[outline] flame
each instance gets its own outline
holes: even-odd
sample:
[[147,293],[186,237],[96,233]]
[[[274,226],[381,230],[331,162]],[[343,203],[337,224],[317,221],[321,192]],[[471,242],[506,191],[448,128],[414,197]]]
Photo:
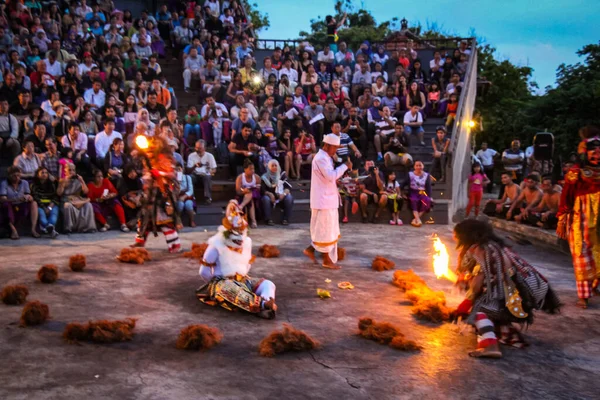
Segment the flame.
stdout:
[[135,142],[137,146],[137,147],[143,150],[147,149],[149,147],[149,143],[147,139],[144,135],[139,135],[135,138]]
[[435,235],[433,244],[434,248],[433,260],[433,264],[434,272],[438,279],[443,277],[455,283],[457,279],[455,274],[449,269],[449,255],[446,247],[437,235],[436,237]]

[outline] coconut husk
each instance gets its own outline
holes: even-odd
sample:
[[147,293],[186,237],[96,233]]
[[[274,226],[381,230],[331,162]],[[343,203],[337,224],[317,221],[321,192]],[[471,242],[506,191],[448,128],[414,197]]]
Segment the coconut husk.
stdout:
[[342,261],[345,259],[346,255],[346,249],[342,247],[338,247],[337,250],[338,257],[338,261]]
[[111,321],[107,320],[91,321],[86,324],[74,323],[69,323],[66,327],[63,333],[63,338],[68,342],[73,343],[83,341],[99,343],[112,343],[130,341],[134,335],[134,329],[136,325],[136,319],[130,318],[123,320],[117,320]]
[[258,255],[259,257],[268,258],[275,258],[280,256],[280,251],[276,246],[272,245],[265,244],[258,249]]
[[387,322],[375,322],[372,318],[364,317],[359,319],[358,325],[359,331],[359,335],[367,339],[372,340],[378,343],[388,345],[394,349],[406,351],[414,351],[422,348],[413,341],[405,339],[399,327]]
[[275,330],[261,341],[259,348],[259,352],[261,356],[272,357],[276,354],[292,351],[307,351],[319,348],[321,344],[303,331],[299,330],[288,324],[283,324],[283,330],[279,331]]
[[39,269],[37,274],[37,278],[40,282],[49,284],[50,283],[55,283],[58,278],[58,266],[51,264],[46,264]]
[[20,321],[20,326],[33,326],[43,324],[49,317],[49,307],[45,304],[38,301],[32,301],[27,303],[23,309]]
[[149,252],[145,248],[137,247],[135,248],[123,248],[120,253],[117,257],[118,260],[125,263],[140,264],[144,264],[145,261],[150,261],[151,259]]
[[79,272],[83,271],[86,266],[86,259],[85,255],[79,254],[78,254],[71,256],[69,259],[69,268],[74,272]]
[[195,351],[203,350],[207,350],[215,346],[222,341],[223,335],[219,329],[200,324],[196,325],[190,325],[180,331],[176,344],[177,349],[197,350]]
[[446,305],[446,300],[444,292],[440,291],[434,291],[424,284],[417,286],[406,292],[406,298],[413,304],[412,311],[413,315],[418,319],[437,323],[450,320],[450,314],[451,310]]
[[183,257],[195,259],[199,261],[202,261],[204,253],[208,247],[208,243],[202,243],[200,244],[196,243],[192,243],[191,251],[183,253]]
[[414,288],[406,292],[406,297],[411,303],[416,304],[422,302],[435,302],[444,305],[446,304],[446,300],[444,292],[440,291],[434,291],[425,285],[421,285]]
[[10,286],[5,286],[0,294],[0,297],[3,303],[7,305],[19,305],[25,303],[27,297],[29,293],[27,287],[23,285],[8,285]]
[[381,271],[390,270],[394,268],[395,268],[395,263],[392,261],[381,256],[377,256],[373,259],[372,264],[372,269],[376,271]]
[[425,281],[420,277],[414,273],[412,269],[407,270],[409,271],[399,270],[395,271],[393,277],[392,283],[403,291],[407,291],[421,285],[426,285]]

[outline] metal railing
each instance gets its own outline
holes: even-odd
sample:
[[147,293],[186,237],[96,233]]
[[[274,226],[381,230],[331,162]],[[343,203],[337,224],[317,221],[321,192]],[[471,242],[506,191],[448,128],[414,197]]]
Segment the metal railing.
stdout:
[[291,50],[295,50],[303,41],[298,39],[285,39],[287,40],[279,39],[255,39],[255,50],[273,50],[278,47],[282,49],[287,46],[289,46]]
[[373,42],[371,47],[375,47],[381,45],[388,51],[401,50],[407,48],[406,44],[411,40],[414,44],[414,50],[435,49],[444,49],[457,48],[461,41],[467,41],[468,46],[471,48],[476,39],[471,37],[465,38],[460,37],[428,39],[426,38],[415,38],[413,39],[408,37],[395,40],[393,37],[388,40]]

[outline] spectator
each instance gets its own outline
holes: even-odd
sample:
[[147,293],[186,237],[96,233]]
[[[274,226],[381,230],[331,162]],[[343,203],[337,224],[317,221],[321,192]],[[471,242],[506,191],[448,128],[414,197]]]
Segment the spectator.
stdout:
[[44,167],[40,167],[36,172],[36,174],[31,185],[31,194],[38,208],[38,225],[41,233],[50,235],[53,239],[59,235],[56,229],[59,213],[59,199],[56,193],[57,187],[57,180],[52,179],[48,169]]
[[123,178],[119,183],[118,189],[120,199],[124,209],[128,228],[133,229],[137,223],[137,216],[140,209],[143,191],[143,187],[142,182],[137,171],[134,163],[130,163],[125,166],[123,174]]
[[96,221],[101,225],[99,232],[105,232],[111,228],[107,221],[107,217],[112,213],[116,216],[120,224],[121,231],[126,232],[130,232],[126,224],[124,209],[117,198],[118,192],[108,178],[104,178],[102,170],[95,170],[93,173],[93,181],[88,184],[88,194]]
[[502,161],[504,170],[511,173],[511,177],[514,182],[518,184],[522,181],[523,175],[523,169],[525,158],[524,152],[520,149],[521,145],[520,140],[512,140],[510,148],[505,150],[502,155]]
[[389,142],[390,138],[395,132],[395,127],[397,123],[397,119],[394,117],[392,117],[389,107],[383,107],[381,114],[381,118],[375,124],[375,128],[374,145],[376,149],[377,153],[377,162],[379,163],[383,162],[383,146]]
[[301,170],[300,172],[301,165],[310,165],[312,162],[312,160],[317,151],[315,141],[312,135],[306,132],[304,128],[299,129],[299,136],[294,140],[295,160],[295,166],[296,178],[298,181],[301,177]]
[[[364,120],[358,115],[358,111],[356,107],[351,106],[348,111],[348,117],[341,122],[342,132],[348,134],[352,141],[359,144],[359,151],[363,154],[367,153],[368,140],[366,130],[363,128],[364,124]],[[322,139],[318,139],[317,142],[320,143]]]
[[425,112],[426,104],[427,106],[426,98],[423,92],[419,90],[419,84],[415,81],[411,81],[410,88],[408,94],[406,98],[406,105],[407,109],[411,109],[414,106],[419,106],[418,110],[421,114]]
[[392,225],[396,225],[400,226],[403,225],[403,221],[399,218],[399,213],[402,207],[403,203],[400,186],[396,179],[396,173],[392,170],[387,173],[387,179],[384,186],[384,193],[388,200],[388,207],[392,215],[392,217],[388,224]]
[[448,150],[450,142],[450,139],[446,138],[446,130],[444,126],[438,126],[436,129],[436,137],[431,139],[433,154],[433,161],[429,173],[435,179],[441,182],[445,181],[446,175],[446,166]]
[[415,105],[410,108],[410,111],[406,112],[404,116],[404,130],[407,137],[407,141],[410,135],[416,133],[421,146],[425,146],[424,137],[423,120],[421,113],[419,111],[419,105]]
[[480,206],[483,194],[483,189],[484,185],[488,182],[488,178],[481,170],[481,166],[478,164],[472,164],[472,172],[468,180],[468,192],[469,202],[467,206],[466,211],[465,217],[468,218],[470,214],[471,209],[475,206],[475,217],[477,218],[479,214]]
[[207,205],[211,204],[212,200],[211,190],[212,188],[212,178],[215,174],[217,170],[217,165],[214,156],[210,153],[206,152],[205,146],[206,144],[204,140],[201,139],[196,141],[195,146],[195,151],[189,155],[187,162],[187,170],[195,180],[196,185],[202,184],[204,198],[204,203]]
[[277,131],[282,132],[284,128],[295,129],[302,124],[302,118],[299,112],[294,106],[294,97],[289,95],[285,95],[283,104],[278,108],[277,117]]
[[21,147],[18,141],[19,133],[19,125],[16,118],[8,113],[9,109],[9,104],[7,98],[2,98],[0,101],[0,149],[11,162],[18,156],[21,149]]
[[452,130],[458,108],[459,103],[458,102],[458,94],[454,93],[450,95],[450,96],[446,106],[446,124],[447,130]]
[[503,186],[503,192],[500,199],[488,201],[484,209],[484,214],[493,217],[506,218],[507,213],[508,211],[519,196],[521,191],[520,187],[512,181],[512,173],[505,171],[501,174],[501,182]]
[[[294,69],[292,67],[292,61],[290,58],[286,58],[284,62],[284,66],[279,70],[279,78],[282,82],[284,74],[288,78],[289,82],[292,82],[296,84],[298,83],[298,72]],[[281,94],[281,88],[280,90],[280,96]]]
[[391,114],[394,115],[400,108],[400,103],[397,97],[395,97],[394,92],[394,88],[388,86],[385,91],[385,96],[381,98],[381,105],[385,107],[389,107],[390,109]]
[[45,146],[47,149],[47,151],[41,155],[42,161],[42,167],[46,168],[50,175],[50,179],[54,180],[59,178],[59,161],[60,157],[58,151],[58,147],[56,139],[52,137],[48,137],[45,141]]
[[542,179],[542,183],[541,187],[543,194],[541,201],[537,206],[531,209],[526,220],[527,223],[546,229],[556,229],[558,221],[556,217],[558,210],[561,196],[561,192],[555,189],[551,176],[544,176]]
[[244,96],[241,94],[236,96],[235,101],[235,105],[230,109],[232,119],[235,119],[239,117],[240,109],[244,108],[248,109],[250,117],[255,121],[258,117],[258,112],[252,102],[247,102]]
[[489,178],[490,182],[487,186],[487,192],[491,193],[493,188],[494,172],[494,158],[499,154],[494,149],[488,148],[488,142],[482,142],[480,150],[476,154],[477,158],[482,162],[483,167],[483,171],[488,178]]
[[114,138],[109,150],[104,158],[103,171],[109,179],[112,184],[116,187],[122,178],[124,166],[130,162],[130,158],[128,154],[125,153],[125,146],[122,138]]
[[19,168],[20,172],[19,178],[23,178],[29,181],[33,179],[38,168],[42,165],[40,157],[35,153],[34,144],[30,141],[26,141],[23,146],[23,152],[18,156],[14,159],[13,165]]
[[410,224],[413,226],[418,227],[422,226],[422,216],[430,210],[432,205],[432,192],[430,175],[424,171],[424,164],[420,161],[416,161],[414,165],[414,170],[409,173],[409,179],[406,180],[403,185],[403,189],[407,189],[410,208],[414,217]]
[[166,109],[163,105],[158,103],[157,96],[155,92],[149,92],[148,97],[148,101],[146,105],[146,111],[147,109],[150,121],[156,125],[158,125],[162,119],[166,117],[167,113]]
[[27,181],[21,179],[21,172],[18,166],[10,166],[7,171],[7,179],[0,184],[0,202],[2,206],[2,211],[1,215],[3,224],[7,222],[10,229],[10,238],[17,241],[19,237],[17,230],[19,223],[29,217],[31,224],[31,235],[37,239],[41,235],[37,232],[38,208],[37,204],[31,195],[30,187]]
[[241,125],[241,130],[239,134],[234,134],[228,148],[230,153],[229,168],[230,166],[230,176],[235,176],[237,171],[237,167],[244,165],[247,158],[257,167],[258,163],[258,149],[259,151],[257,140],[255,136],[250,134],[254,128],[250,123],[246,122]]
[[[261,185],[261,178],[255,174],[255,166],[250,159],[245,159],[243,163],[243,173],[238,176],[236,180],[236,192],[238,196],[238,201],[240,201],[240,208],[245,210],[247,206],[250,225],[251,229],[257,229],[256,216],[256,210],[258,207],[258,201],[261,197],[260,191]],[[245,126],[242,132],[244,132],[247,128]]]
[[189,134],[193,132],[198,140],[201,136],[201,125],[200,127],[201,120],[201,116],[199,115],[195,105],[191,105],[188,107],[188,111],[184,119],[185,124],[184,129],[184,137],[187,141]]
[[74,163],[80,170],[89,171],[91,163],[88,153],[88,138],[85,133],[81,132],[77,124],[71,124],[68,131],[68,134],[63,136],[61,142],[63,148],[68,148],[72,150]]
[[530,174],[525,178],[525,186],[517,198],[510,207],[506,215],[506,219],[509,220],[514,217],[515,222],[521,222],[527,220],[530,211],[536,208],[539,203],[540,203],[544,193],[538,187],[540,179],[538,175]]
[[175,170],[179,184],[179,192],[176,204],[177,212],[181,214],[185,209],[185,213],[188,215],[190,228],[196,227],[195,218],[195,211],[194,188],[191,176],[184,174],[182,164],[177,163]]
[[99,80],[95,80],[93,83],[92,88],[85,91],[84,95],[84,99],[86,103],[92,110],[96,110],[104,106],[106,99],[105,93],[102,89],[102,82]]
[[152,80],[152,90],[156,93],[157,99],[157,103],[162,105],[166,109],[170,109],[172,103],[171,96],[169,90],[163,87],[162,86],[159,78],[157,77]]
[[365,164],[365,168],[368,175],[364,180],[360,186],[360,206],[362,217],[362,222],[366,224],[369,220],[367,207],[369,203],[377,205],[377,209],[369,221],[376,224],[381,212],[387,206],[388,200],[384,185],[386,181],[384,175],[375,165],[373,161],[367,161]]
[[104,130],[98,133],[94,139],[95,143],[96,157],[98,165],[102,166],[105,158],[113,142],[116,138],[123,139],[121,133],[114,131],[115,125],[114,120],[107,119],[104,123]]
[[190,54],[186,59],[184,63],[184,73],[183,71],[184,87],[185,91],[188,92],[190,88],[191,80],[194,76],[200,79],[200,73],[205,64],[205,62],[202,56],[199,56],[196,48],[192,48],[190,51]]
[[267,169],[261,178],[262,205],[263,209],[264,217],[266,224],[270,226],[274,225],[272,218],[272,211],[275,206],[279,205],[282,209],[283,213],[281,222],[284,226],[289,224],[290,219],[293,206],[293,198],[289,190],[290,185],[287,182],[285,172],[282,173],[281,168],[277,160],[270,160],[267,165]]
[[383,149],[385,150],[384,157],[384,163],[387,169],[400,165],[409,168],[413,162],[412,156],[408,152],[409,145],[406,137],[403,132],[404,126],[398,121],[395,126],[394,134],[386,146],[384,143]]
[[348,134],[341,132],[341,125],[339,121],[335,121],[332,126],[332,133],[340,137],[340,146],[337,150],[337,155],[343,163],[349,158],[361,159],[362,155]]
[[41,154],[47,151],[45,143],[46,138],[48,137],[46,129],[46,124],[39,120],[34,126],[34,134],[29,136],[25,137],[25,141],[29,141],[33,143],[34,147],[34,152],[37,154]]
[[358,98],[360,92],[361,92],[367,87],[371,88],[372,79],[371,74],[368,70],[368,64],[364,63],[360,65],[360,70],[353,75],[352,82],[352,94],[354,99]]

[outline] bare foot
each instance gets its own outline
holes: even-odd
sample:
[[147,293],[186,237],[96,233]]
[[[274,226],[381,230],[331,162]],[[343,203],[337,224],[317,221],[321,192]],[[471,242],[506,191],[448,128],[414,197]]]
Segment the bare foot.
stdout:
[[276,316],[277,306],[275,303],[273,298],[270,298],[269,300],[264,303],[264,309],[260,311],[257,315],[261,318],[268,319],[274,319]]
[[303,254],[307,256],[308,258],[312,260],[313,264],[317,262],[315,255],[315,251],[313,247],[312,246],[308,246],[303,252]]
[[468,353],[470,357],[479,358],[492,358],[497,359],[502,358],[502,354],[498,347],[497,343],[496,345],[477,349]]
[[579,299],[575,305],[580,308],[585,309],[589,308],[588,307],[588,299]]
[[324,268],[331,269],[341,269],[341,267],[332,262],[332,261],[328,254],[324,254],[323,257],[323,261],[322,265]]

